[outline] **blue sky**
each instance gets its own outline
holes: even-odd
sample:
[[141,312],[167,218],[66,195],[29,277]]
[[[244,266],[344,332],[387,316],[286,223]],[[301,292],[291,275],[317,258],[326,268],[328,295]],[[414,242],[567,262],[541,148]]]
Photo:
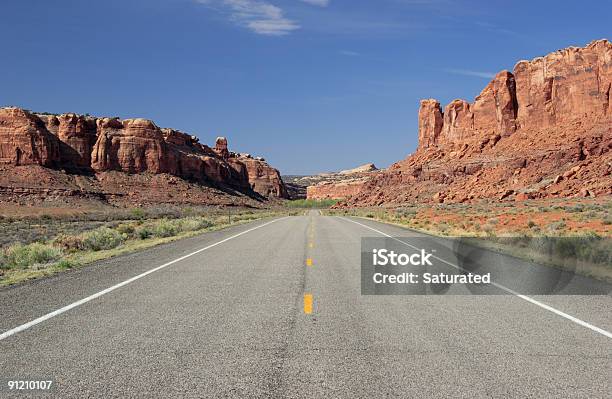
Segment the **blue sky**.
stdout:
[[511,69],[518,60],[529,59],[571,45],[582,46],[594,39],[612,38],[612,3],[607,1],[566,1],[334,0],[4,0],[0,14],[1,55],[0,70],[0,105],[15,105],[38,111],[88,113],[102,116],[141,117],[152,119],[161,127],[171,127],[195,134],[210,145],[218,134],[228,136],[231,149],[264,156],[284,174],[302,174],[350,168],[370,161],[384,167],[412,153],[417,143],[417,115],[419,99],[434,97],[444,104],[455,98],[473,99],[498,70]]

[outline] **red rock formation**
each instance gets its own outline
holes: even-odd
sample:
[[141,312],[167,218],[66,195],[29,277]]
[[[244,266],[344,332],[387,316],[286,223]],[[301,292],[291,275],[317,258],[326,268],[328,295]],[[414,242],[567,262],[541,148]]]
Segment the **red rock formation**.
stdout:
[[245,165],[249,183],[251,188],[256,192],[264,196],[271,197],[288,198],[287,190],[280,175],[279,171],[273,168],[264,161],[247,157],[239,157],[239,162]]
[[472,137],[472,134],[474,130],[474,115],[471,109],[471,104],[464,100],[457,99],[453,101],[445,107],[444,114],[444,120],[440,140],[442,143],[463,141]]
[[512,73],[505,71],[499,72],[474,101],[454,100],[441,112],[437,100],[422,100],[419,112],[419,145],[416,153],[392,166],[388,171],[371,178],[358,193],[350,198],[348,205],[402,204],[408,202],[463,202],[481,199],[509,200],[554,197],[612,195],[612,106],[610,100],[612,81],[612,43],[606,40],[597,40],[582,48],[567,48],[530,61],[519,61]]
[[366,183],[366,180],[354,180],[356,181],[340,182],[336,183],[332,182],[325,182],[312,186],[307,186],[307,198],[315,200],[336,199],[345,199],[359,193]]
[[[37,165],[59,169],[93,172],[97,174],[113,171],[131,174],[165,174],[174,175],[192,182],[230,188],[247,193],[256,193],[260,196],[287,198],[287,192],[278,172],[261,159],[242,157],[229,151],[226,138],[218,138],[214,149],[199,143],[197,138],[172,129],[161,129],[151,121],[142,119],[92,118],[73,114],[53,115],[38,115],[16,108],[0,108],[0,165]],[[2,173],[10,170],[3,166]]]
[[309,182],[306,192],[307,199],[319,200],[326,199],[344,199],[356,194],[361,190],[371,177],[380,172],[373,163],[368,163],[352,169],[345,170],[335,173],[328,173],[312,176],[303,177],[301,180]]
[[518,108],[518,124],[523,128],[548,127],[578,118],[591,118],[611,114],[610,91],[612,80],[612,44],[607,40],[597,40],[582,48],[570,47],[530,61],[521,61],[514,67],[514,75],[516,79]]
[[121,121],[117,119],[106,118],[97,120],[98,137],[93,149],[91,166],[94,170],[99,172],[111,170],[116,170],[131,173],[149,172],[154,174],[167,172],[169,168],[166,164],[167,155],[164,138],[160,128],[150,121],[143,119],[130,119]]
[[419,112],[419,147],[424,149],[436,144],[437,144],[442,128],[444,120],[439,101],[432,99],[428,99],[426,100],[421,100]]
[[502,136],[508,136],[516,131],[516,118],[517,112],[516,85],[514,77],[509,71],[502,71],[492,80],[476,99],[472,107],[474,118],[474,130],[498,134]]
[[226,159],[229,157],[228,145],[227,140],[225,137],[217,137],[217,138],[215,142],[215,151],[221,158]]
[[91,154],[93,146],[96,141],[96,122],[95,118],[87,117],[74,114],[64,114],[59,116],[51,115],[37,115],[43,122],[47,130],[60,139],[60,157],[64,166],[68,167],[85,168],[89,168],[91,163]]
[[6,163],[14,165],[33,165],[52,166],[59,162],[59,145],[57,139],[47,131],[41,120],[27,111],[17,108],[4,108],[0,110],[0,163]]

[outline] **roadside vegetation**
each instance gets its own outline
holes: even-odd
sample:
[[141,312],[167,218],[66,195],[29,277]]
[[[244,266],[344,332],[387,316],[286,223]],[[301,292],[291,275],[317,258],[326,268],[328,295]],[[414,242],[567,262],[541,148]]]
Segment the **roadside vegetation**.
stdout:
[[308,199],[300,199],[298,200],[292,200],[287,202],[287,206],[290,208],[309,208],[322,209],[329,208],[337,204],[339,200],[335,199],[318,200]]
[[515,256],[551,266],[573,271],[580,274],[612,282],[612,203],[605,199],[562,199],[556,200],[510,203],[444,204],[429,206],[423,205],[394,208],[333,209],[325,210],[324,214],[356,216],[398,225],[433,235],[447,237],[472,237],[468,242]]
[[104,214],[96,213],[54,217],[46,215],[40,215],[33,218],[2,218],[0,222],[2,245],[0,249],[0,286],[7,285],[77,267],[99,260],[146,248],[210,231],[263,218],[298,213],[297,211],[268,210],[191,208],[149,209],[134,208],[130,210],[112,210]]

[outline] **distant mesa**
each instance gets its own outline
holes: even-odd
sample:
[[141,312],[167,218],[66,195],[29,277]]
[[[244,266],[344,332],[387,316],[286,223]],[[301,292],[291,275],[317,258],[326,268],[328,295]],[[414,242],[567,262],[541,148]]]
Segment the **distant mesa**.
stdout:
[[305,198],[318,200],[327,199],[345,199],[359,192],[364,183],[375,173],[379,171],[373,163],[368,163],[355,168],[334,172],[321,173],[316,175],[304,176],[285,176],[291,197],[296,199]]
[[519,61],[512,71],[499,72],[472,103],[458,98],[444,107],[435,99],[421,100],[419,112],[419,144],[416,152],[383,172],[372,175],[342,206],[371,206],[413,203],[455,203],[484,201],[520,201],[528,199],[607,196],[612,194],[612,43],[606,39],[594,41],[582,48],[571,47],[528,61]]
[[355,168],[338,172],[338,174],[343,175],[348,175],[355,174],[372,172],[378,170],[374,164],[372,163],[368,163]]
[[274,198],[287,198],[287,191],[279,173],[261,158],[254,158],[247,154],[239,154],[229,151],[227,138],[218,137],[213,148],[200,143],[197,137],[170,128],[159,128],[151,120],[139,119],[98,118],[70,113],[59,115],[33,113],[21,108],[0,108],[0,199],[4,201],[24,201],[31,194],[31,200],[45,200],[55,197],[94,197],[116,202],[126,201],[155,202],[204,203],[228,202],[228,196],[238,195],[246,201],[252,200],[259,201]]

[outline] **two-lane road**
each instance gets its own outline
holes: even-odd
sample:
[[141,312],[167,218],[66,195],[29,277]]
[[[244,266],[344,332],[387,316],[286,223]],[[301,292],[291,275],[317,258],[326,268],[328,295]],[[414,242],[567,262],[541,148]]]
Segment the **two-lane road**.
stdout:
[[[17,287],[0,290],[0,363],[0,379],[56,379],[56,389],[50,395],[63,398],[104,397],[364,397],[609,397],[612,390],[612,339],[604,334],[612,330],[612,299],[608,296],[552,296],[533,299],[543,307],[518,296],[362,296],[360,289],[360,238],[383,234],[407,237],[414,233],[400,228],[366,220],[322,216],[314,210],[303,216],[261,221],[172,243]],[[313,295],[312,313],[305,312],[304,295]],[[579,320],[602,331],[580,325]]]

